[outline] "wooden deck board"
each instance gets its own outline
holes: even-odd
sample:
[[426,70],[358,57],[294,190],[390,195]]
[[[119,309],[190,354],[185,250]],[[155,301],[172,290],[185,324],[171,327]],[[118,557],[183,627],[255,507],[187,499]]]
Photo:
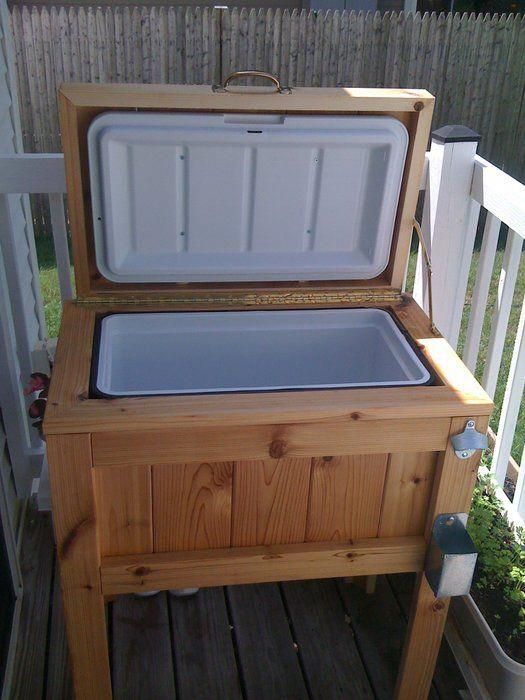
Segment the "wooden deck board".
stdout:
[[121,596],[112,605],[112,617],[113,645],[112,649],[113,669],[113,690],[115,700],[143,700],[147,698],[158,700],[172,700],[175,696],[175,687],[166,592],[150,597]]
[[247,700],[273,700],[280,699],[299,700],[308,696],[294,642],[288,623],[278,584],[255,584],[257,585],[228,587],[227,592],[231,610],[233,625],[246,696]]
[[335,584],[334,580],[319,580],[317,581],[302,581],[282,584],[283,591],[307,681],[312,697],[324,700],[331,700],[352,698],[356,700],[372,699],[374,695],[368,679]]
[[175,662],[178,696],[184,698],[202,698],[208,700],[237,700],[242,697],[240,680],[236,662],[234,647],[224,592],[224,588],[208,588],[189,598],[179,598],[169,595],[168,599],[171,615],[172,639]]
[[21,700],[42,698],[45,684],[46,648],[53,570],[54,548],[50,514],[39,514],[30,508],[25,519],[24,539],[21,554],[21,566],[23,579],[24,593],[21,610],[12,691],[12,697]]
[[[393,697],[406,627],[406,620],[392,591],[387,577],[378,577],[375,593],[369,596],[361,585],[349,584],[340,579],[337,584],[349,621],[355,634],[356,641],[376,697],[380,700],[389,700]],[[429,699],[436,700],[440,697],[433,687]]]
[[[205,589],[192,599],[172,599],[163,593],[151,598],[120,597],[109,607],[112,621],[111,641],[115,698],[176,698],[182,700],[244,697],[248,700],[350,697],[375,697],[388,700],[392,692],[405,627],[413,576],[378,577],[377,593],[368,596],[357,586],[331,580],[288,583],[282,585],[282,596],[277,583]],[[28,511],[22,553],[25,592],[11,697],[23,700],[45,697],[49,700],[73,700],[57,573],[53,582],[54,547],[49,516]],[[443,644],[430,698],[445,700],[458,699],[466,687],[447,645]]]

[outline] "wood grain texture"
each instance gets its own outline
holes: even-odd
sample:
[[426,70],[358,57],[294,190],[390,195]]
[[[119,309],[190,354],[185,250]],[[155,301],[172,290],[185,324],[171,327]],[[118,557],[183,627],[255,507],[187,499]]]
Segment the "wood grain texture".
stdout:
[[153,552],[152,504],[151,483],[151,468],[147,466],[126,466],[115,469],[93,469],[93,476],[101,555],[111,555]]
[[67,646],[67,642],[60,585],[59,571],[56,569],[53,591],[51,614],[51,623],[48,642],[49,656],[47,664],[46,692],[45,696],[46,700],[74,700],[73,685],[71,672],[69,651]]
[[[224,623],[220,611],[224,611],[223,589],[203,589],[194,599],[176,600],[176,613],[164,595],[162,605],[170,606],[173,631],[183,615],[184,625],[179,632],[184,644],[180,652],[188,664],[196,669],[195,675],[201,671],[210,675],[220,674],[221,678],[231,672],[231,657],[218,651],[210,651],[210,647],[223,647],[212,631],[217,620],[217,634],[225,637],[226,644],[238,643],[234,630],[222,631]],[[403,625],[399,613],[380,597],[367,596],[354,586],[344,586],[351,601],[355,601],[355,606],[348,609],[351,619],[346,619],[354,633],[373,688],[377,688],[379,679],[387,677],[391,680],[386,696],[378,692],[379,700],[391,700],[395,669],[398,659],[391,656],[388,650],[397,642],[402,641]],[[191,670],[170,658],[163,654],[156,659],[155,665],[144,671],[145,675],[154,674],[166,674],[172,666],[176,666],[178,698],[185,700],[202,697],[236,698],[234,694],[224,693],[213,695],[213,689],[226,687],[220,678],[213,678],[193,687],[188,687],[186,680],[182,681],[181,672],[191,674]],[[460,700],[458,689],[465,689],[464,684],[447,645],[443,643],[435,674],[435,684],[441,698]],[[52,686],[58,691],[48,696],[49,700],[71,700],[71,695],[62,692],[64,667],[54,668],[54,663],[62,664],[64,655],[53,653],[53,640],[50,634],[39,654],[47,657],[47,681],[53,676],[58,682]],[[137,644],[132,648],[128,645],[129,637],[122,634],[117,645],[113,637],[112,655],[121,653],[117,647],[121,640],[126,646],[126,656],[129,664],[143,670],[142,647],[139,628],[136,636]],[[274,634],[281,624],[290,627],[294,639],[293,622],[284,606],[275,606],[275,613],[280,619],[271,618],[264,623]],[[416,577],[402,574],[388,577],[389,581],[395,583],[396,596],[404,610],[405,600],[409,608],[413,583],[401,590],[397,582]],[[46,529],[47,552],[53,552],[53,543],[47,518],[38,515],[38,527]],[[158,640],[159,647],[164,644],[165,628],[162,624],[148,631],[148,638]],[[37,625],[41,624],[45,640],[46,614],[29,620],[31,634],[38,636]],[[255,587],[249,586],[247,590],[248,595],[240,610],[240,615],[257,604],[258,596],[250,596]],[[218,663],[223,662],[222,669],[212,664],[213,671],[202,669],[209,658],[212,652]],[[247,657],[257,659],[258,644],[257,639],[247,651]],[[330,662],[324,660],[330,655],[330,649],[324,649],[321,667]],[[179,637],[172,636],[172,652],[177,655],[176,641]],[[211,690],[209,694],[200,694],[199,689],[205,685]],[[382,579],[380,576],[377,591],[380,596]],[[154,680],[146,678],[142,683],[154,684]],[[23,665],[26,675],[30,675],[29,667]],[[436,700],[439,694],[435,693],[429,697]],[[253,636],[247,636],[247,642],[253,642]],[[332,684],[337,685],[338,679],[334,676]],[[125,625],[132,627],[131,618]],[[202,610],[199,601],[202,595],[203,599]],[[271,670],[280,668],[277,662]],[[119,694],[119,688],[115,686],[114,692]],[[49,613],[51,617],[54,611],[54,607]],[[444,651],[448,659],[443,659]],[[38,691],[36,697],[42,697]]]
[[[406,641],[404,647],[395,693],[396,700],[424,700],[428,694],[444,630],[450,599],[436,599],[424,575],[419,574],[412,604]],[[425,540],[429,542],[434,519],[441,513],[468,512],[479,465],[480,453],[476,452],[470,459],[464,460],[457,458],[449,440],[446,450],[439,455],[425,529]],[[465,426],[465,418],[454,418],[451,422],[450,435],[461,433]],[[475,417],[477,430],[486,431],[488,422],[486,417]]]
[[141,591],[222,585],[347,576],[366,576],[372,574],[396,572],[421,571],[424,561],[425,545],[423,537],[389,538],[355,540],[350,543],[308,543],[161,553],[131,556],[103,557],[101,569],[101,577],[104,594],[109,595]]
[[[44,426],[46,434],[76,433],[80,428],[98,433],[122,431],[156,431],[160,429],[209,426],[224,427],[253,425],[290,424],[320,421],[366,422],[388,419],[417,419],[491,414],[493,403],[444,338],[434,336],[430,330],[428,318],[409,295],[404,295],[397,304],[367,304],[390,310],[398,317],[435,371],[437,379],[436,386],[386,388],[373,391],[367,389],[329,390],[294,392],[273,392],[258,394],[231,394],[212,396],[175,396],[124,398],[108,401],[88,398],[94,324],[97,313],[159,310],[159,304],[99,304],[88,307],[70,303],[65,305]],[[162,310],[177,310],[173,302],[161,302]],[[408,451],[408,447],[398,447],[397,451]],[[434,448],[421,445],[420,450]],[[331,304],[328,297],[324,306]]]
[[[379,577],[375,593],[370,596],[359,586],[338,581],[337,584],[345,611],[348,616],[376,697],[380,700],[391,700],[394,692],[397,672],[401,655],[403,638],[406,631],[406,620],[402,614],[386,577]],[[431,700],[438,700],[438,696],[434,693]]]
[[323,541],[373,537],[377,536],[388,454],[377,455],[344,457],[324,457],[313,461],[306,537],[307,541]]
[[64,158],[68,199],[68,211],[70,220],[71,230],[75,232],[71,237],[75,275],[75,286],[77,295],[82,296],[90,291],[90,272],[87,263],[92,253],[93,247],[89,243],[85,228],[86,224],[85,214],[84,185],[80,166],[82,149],[83,144],[78,141],[76,134],[79,127],[79,115],[74,105],[68,100],[59,95],[59,107],[61,135]]
[[[437,463],[433,489],[429,507],[425,536],[429,540],[433,524],[436,516],[441,513],[469,512],[473,491],[477,476],[481,454],[478,450],[471,458],[464,460],[457,458],[450,441],[448,441],[446,450],[440,454]],[[467,421],[463,418],[452,418],[450,432],[451,436],[463,432]],[[478,417],[473,416],[478,432],[486,433],[488,426],[488,418],[484,416]]]
[[299,661],[278,586],[273,584],[259,584],[252,586],[237,586],[228,588],[227,593],[232,617],[233,629],[237,645],[245,687],[246,697],[255,700],[274,700],[278,698],[286,698],[304,700],[309,697],[303,678]]
[[[343,607],[334,581],[321,581],[284,583],[282,587],[288,610],[292,619],[300,656],[305,671],[312,698],[330,698],[344,700],[348,698],[359,700],[374,698],[351,628],[346,621]],[[329,649],[330,653],[326,657],[324,649]]]
[[[160,431],[97,433],[92,437],[93,455],[97,467],[140,465],[149,461],[156,464],[192,461],[220,461],[230,462],[234,460],[357,454],[364,455],[405,450],[420,451],[424,449],[439,451],[445,449],[450,423],[449,418],[437,418],[431,421],[418,418],[381,421],[360,421],[358,416],[348,420],[328,421],[287,425],[234,426],[218,428],[213,426]],[[155,484],[155,468],[153,479]]]
[[[87,154],[87,131],[92,120],[107,109],[167,109],[171,111],[238,112],[256,112],[298,114],[351,114],[357,112],[372,112],[391,115],[403,121],[408,131],[410,143],[404,175],[395,238],[401,238],[405,242],[400,248],[402,254],[407,253],[413,215],[418,193],[434,101],[432,96],[424,90],[407,90],[348,88],[295,88],[283,103],[283,95],[247,88],[242,94],[214,92],[207,86],[127,85],[86,85],[69,83],[62,86],[59,95],[62,134],[64,149],[68,154],[66,161],[66,179],[72,211],[71,225],[78,296],[82,298],[102,296],[110,291],[113,295],[125,298],[138,293],[144,297],[155,298],[160,285],[116,284],[104,278],[97,268],[94,252],[91,212],[85,197],[90,188]],[[390,266],[397,270],[406,267],[406,254],[403,261],[397,261],[397,246],[393,245]],[[176,296],[178,290],[177,285],[161,285],[159,289],[171,289]]]
[[97,538],[95,507],[93,491],[90,435],[85,434],[63,436],[50,436],[47,442],[47,450],[54,517],[54,527],[59,562],[64,611],[72,667],[75,692],[77,700],[104,700],[111,697],[111,688],[104,604],[101,588],[100,573],[100,556]]
[[154,465],[152,469],[154,552],[160,552],[205,549],[228,547],[230,543],[233,463],[228,462],[189,463]]
[[[453,700],[464,700],[468,686],[457,664],[453,653],[445,637],[443,637],[437,659],[431,690],[429,697],[442,698]],[[403,616],[407,620],[410,612],[417,576],[413,574],[397,574],[386,577],[395,596]]]
[[385,483],[379,531],[379,536],[404,536],[415,535],[424,533],[429,502],[432,489],[437,457],[436,453],[424,452],[422,453],[399,453],[390,455]]
[[254,461],[235,462],[233,488],[232,529],[231,542],[232,546],[249,546],[254,545],[285,544],[304,541],[305,535],[311,463],[309,458],[295,459],[294,458]]
[[172,700],[176,696],[170,637],[169,619],[165,592],[155,596],[143,598],[128,596],[119,597],[112,605],[113,655],[113,673],[115,689],[115,700],[142,700],[148,698],[159,700]]
[[24,536],[20,562],[24,591],[20,613],[18,635],[10,698],[39,698],[43,697],[45,666],[45,651],[48,615],[48,603],[52,587],[53,563],[53,535],[50,514],[40,515],[36,509],[29,505],[24,524]]
[[416,587],[414,592],[407,636],[400,665],[394,697],[398,700],[424,700],[428,697],[446,621],[450,599],[436,599],[423,573],[418,576]]
[[169,595],[168,600],[172,623],[172,640],[176,671],[178,696],[182,698],[222,698],[230,700],[238,700],[242,697],[240,680],[226,603],[224,589],[219,587],[200,590],[198,594],[189,598],[181,598]]

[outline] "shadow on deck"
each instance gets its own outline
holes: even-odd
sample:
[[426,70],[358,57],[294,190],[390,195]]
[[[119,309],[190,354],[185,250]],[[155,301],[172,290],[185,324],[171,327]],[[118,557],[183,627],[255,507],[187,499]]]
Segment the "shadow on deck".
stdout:
[[[359,585],[329,580],[202,589],[196,597],[181,599],[162,593],[150,598],[121,597],[108,606],[108,625],[115,699],[160,700],[167,698],[232,700],[239,697],[257,700],[356,698],[391,699],[404,636],[413,576],[378,577],[376,593],[368,596]],[[59,700],[73,698],[50,516],[28,509],[22,555],[25,595],[22,609],[12,697],[18,700]],[[445,642],[441,651],[430,697],[449,700],[468,697],[466,685]]]

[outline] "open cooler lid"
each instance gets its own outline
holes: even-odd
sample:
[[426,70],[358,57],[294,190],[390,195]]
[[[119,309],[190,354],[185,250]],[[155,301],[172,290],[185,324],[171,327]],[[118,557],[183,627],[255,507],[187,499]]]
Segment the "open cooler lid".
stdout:
[[110,111],[96,117],[88,130],[88,146],[96,264],[101,274],[114,283],[322,280],[369,280],[381,274],[388,264],[408,143],[408,131],[400,121],[390,116],[334,116],[135,112]]

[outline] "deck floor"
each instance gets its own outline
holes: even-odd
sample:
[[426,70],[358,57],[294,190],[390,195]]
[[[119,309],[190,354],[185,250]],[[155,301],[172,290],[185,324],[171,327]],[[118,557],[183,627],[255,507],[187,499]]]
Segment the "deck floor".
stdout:
[[[149,598],[121,597],[108,606],[108,625],[115,699],[160,700],[167,698],[276,700],[310,698],[322,700],[370,698],[391,699],[404,635],[413,576],[378,577],[376,592],[369,596],[359,585],[329,580],[203,589],[192,598],[175,598],[164,593]],[[22,553],[25,592],[16,657],[12,697],[17,700],[60,700],[73,698],[50,516],[28,509]],[[447,645],[443,645],[430,697],[449,700],[469,697],[466,686]]]

